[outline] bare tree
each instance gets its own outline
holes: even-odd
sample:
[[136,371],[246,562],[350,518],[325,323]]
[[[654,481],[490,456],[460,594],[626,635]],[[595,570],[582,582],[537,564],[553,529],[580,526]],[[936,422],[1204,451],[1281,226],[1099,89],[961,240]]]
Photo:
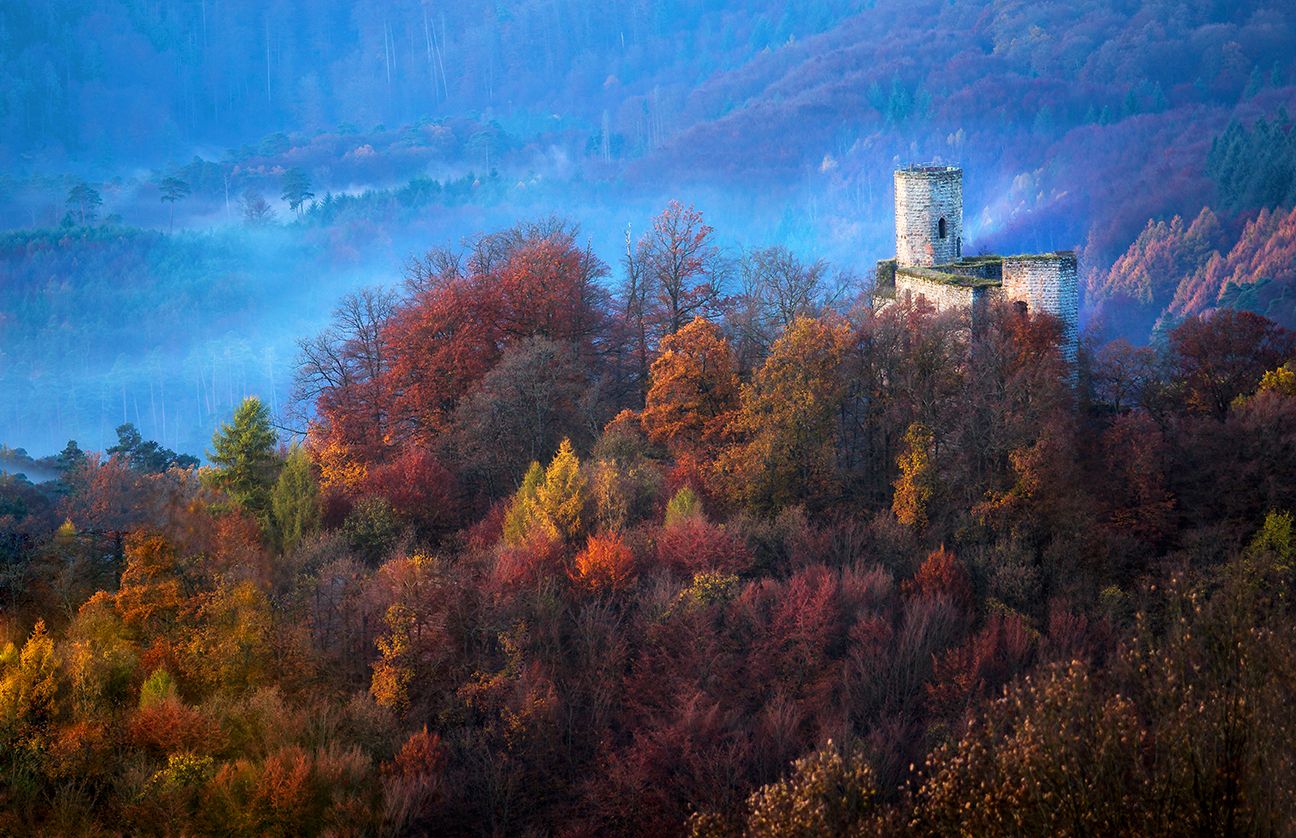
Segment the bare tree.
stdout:
[[464,276],[463,256],[459,253],[443,246],[428,250],[423,256],[412,256],[406,264],[404,272],[406,287],[411,294],[419,294],[436,288],[450,280]]
[[713,241],[713,228],[704,223],[702,212],[673,200],[662,213],[655,218],[652,227],[640,242],[636,257],[642,271],[642,280],[652,284],[651,297],[656,306],[652,317],[662,334],[672,334],[696,316],[713,317],[718,314],[727,266],[725,259]]
[[368,288],[346,296],[334,311],[331,325],[318,335],[298,342],[299,358],[297,371],[294,377],[292,420],[303,427],[317,402],[324,397],[351,403],[351,413],[359,412],[368,416],[374,429],[383,428],[386,418],[380,391],[382,374],[386,371],[388,362],[382,334],[383,327],[395,311],[398,299],[393,292],[382,288]]
[[518,224],[510,228],[492,233],[475,236],[466,242],[469,251],[468,268],[471,273],[479,275],[490,275],[496,273],[515,251],[529,241],[559,236],[577,240],[579,227],[561,217],[554,215],[532,222]]
[[625,252],[623,263],[625,278],[622,290],[622,318],[628,333],[633,365],[635,369],[635,380],[641,401],[646,395],[649,376],[649,357],[648,314],[649,292],[642,264],[633,242],[631,228],[628,224],[625,234]]
[[250,226],[261,226],[273,222],[275,215],[275,211],[260,192],[249,188],[242,196],[240,201],[244,222]]
[[739,263],[740,292],[729,302],[728,320],[739,344],[739,354],[746,366],[764,357],[773,341],[800,316],[817,316],[848,297],[856,282],[846,273],[830,274],[826,261],[804,262],[783,245],[747,251]]

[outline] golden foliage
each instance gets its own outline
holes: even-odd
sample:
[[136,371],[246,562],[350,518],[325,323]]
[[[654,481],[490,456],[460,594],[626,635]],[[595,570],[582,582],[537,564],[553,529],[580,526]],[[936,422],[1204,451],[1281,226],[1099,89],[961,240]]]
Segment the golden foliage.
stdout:
[[43,620],[38,620],[29,638],[18,653],[11,643],[0,655],[0,720],[10,724],[42,726],[53,718],[56,708],[61,662],[56,652],[54,641],[48,634]]
[[930,429],[916,422],[910,425],[904,436],[905,449],[898,459],[900,474],[895,482],[892,509],[901,524],[919,529],[926,526],[928,505],[933,493],[935,481],[935,469],[932,460],[934,437]]
[[741,390],[741,405],[726,430],[740,442],[724,451],[716,465],[717,476],[727,485],[731,496],[755,508],[769,511],[797,502],[815,503],[833,498],[837,487],[834,425],[844,391],[839,366],[850,333],[846,324],[800,316],[774,344],[764,365]]
[[408,686],[414,674],[409,664],[410,648],[410,632],[414,624],[414,613],[409,607],[396,602],[388,608],[385,618],[388,631],[375,641],[382,658],[374,663],[370,692],[378,704],[402,714],[409,709]]
[[180,582],[174,549],[165,537],[154,534],[131,534],[125,544],[126,564],[116,596],[116,607],[125,625],[138,636],[151,636],[164,633],[174,624],[186,599]]
[[731,348],[718,327],[702,317],[697,317],[678,331],[661,339],[660,353],[650,368],[651,382],[642,416],[643,427],[652,441],[666,445],[673,450],[697,450],[723,426],[729,413],[737,406],[739,385]]
[[367,477],[368,471],[366,463],[347,446],[342,442],[330,436],[321,440],[312,435],[310,440],[311,452],[320,471],[320,491],[349,495],[358,489]]
[[536,528],[545,529],[553,538],[557,535],[542,514],[537,501],[538,490],[544,485],[545,473],[539,462],[532,462],[506,512],[503,525],[503,538],[506,545],[517,546],[526,542]]
[[569,439],[564,438],[557,453],[546,470],[544,484],[537,488],[535,497],[537,506],[543,516],[555,530],[568,539],[575,538],[582,530],[582,518],[587,498],[586,482]]
[[232,585],[226,584],[214,591],[197,598],[195,625],[183,650],[182,660],[186,675],[211,689],[224,689],[236,693],[246,691],[269,682],[276,671],[279,658],[274,647],[274,628],[270,605],[265,593],[252,582],[245,581]]
[[[850,836],[867,834],[878,794],[873,771],[858,752],[845,752],[829,739],[825,746],[795,761],[792,773],[783,779],[760,788],[748,798],[745,824],[740,834],[753,838],[812,838],[816,836]],[[690,833],[693,838],[718,838],[737,832],[719,816],[701,814],[689,818]]]

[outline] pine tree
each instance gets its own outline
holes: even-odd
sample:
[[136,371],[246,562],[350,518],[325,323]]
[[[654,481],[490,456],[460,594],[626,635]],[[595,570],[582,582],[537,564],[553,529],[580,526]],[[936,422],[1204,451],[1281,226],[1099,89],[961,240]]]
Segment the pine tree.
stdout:
[[277,546],[285,552],[291,550],[302,538],[318,528],[320,521],[320,508],[319,491],[309,454],[300,446],[294,446],[290,451],[270,496]]
[[560,534],[572,539],[580,533],[582,526],[582,514],[586,499],[586,486],[585,479],[580,470],[580,462],[575,454],[569,439],[564,439],[545,473],[545,484],[536,490],[536,502],[544,516]]
[[542,523],[547,526],[547,522],[543,521],[537,503],[537,494],[545,479],[545,471],[539,462],[532,462],[508,508],[503,526],[503,537],[506,544],[517,545],[525,541],[535,525]]
[[175,202],[186,197],[190,194],[190,187],[185,181],[177,177],[172,176],[164,179],[160,185],[161,201],[170,204],[169,221],[169,230],[173,229],[174,213]]
[[223,424],[213,436],[213,452],[209,452],[209,458],[217,468],[212,478],[213,485],[225,492],[244,509],[253,514],[264,524],[268,523],[271,504],[271,489],[274,485],[279,464],[275,456],[274,447],[276,438],[270,422],[268,409],[258,397],[248,397],[236,411],[232,422]]
[[74,186],[69,192],[66,200],[70,213],[76,222],[83,226],[95,220],[98,210],[102,205],[102,198],[99,192],[88,184],[81,182]]
[[309,176],[299,168],[291,168],[284,172],[282,179],[282,199],[288,202],[291,209],[300,215],[304,204],[315,197],[312,191]]

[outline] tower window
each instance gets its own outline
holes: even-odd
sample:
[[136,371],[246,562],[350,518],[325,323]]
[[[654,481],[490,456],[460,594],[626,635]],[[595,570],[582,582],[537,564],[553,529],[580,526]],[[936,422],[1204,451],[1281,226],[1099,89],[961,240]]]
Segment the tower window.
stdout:
[[944,240],[947,236],[947,224],[946,219],[942,217],[938,222],[938,237]]

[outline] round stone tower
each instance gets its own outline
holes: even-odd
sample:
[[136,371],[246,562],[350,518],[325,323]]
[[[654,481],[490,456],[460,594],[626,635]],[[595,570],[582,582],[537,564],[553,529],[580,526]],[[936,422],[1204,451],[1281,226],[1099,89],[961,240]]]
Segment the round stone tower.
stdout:
[[961,257],[961,247],[963,220],[963,171],[957,167],[935,166],[911,166],[894,172],[897,267],[912,266],[926,267],[953,262]]
[[1062,352],[1068,360],[1074,362],[1078,352],[1078,337],[1079,291],[1077,256],[1072,250],[1052,253],[1004,257],[1002,264],[1002,298],[1008,303],[1025,303],[1028,311],[1047,313],[1061,319],[1064,331]]

